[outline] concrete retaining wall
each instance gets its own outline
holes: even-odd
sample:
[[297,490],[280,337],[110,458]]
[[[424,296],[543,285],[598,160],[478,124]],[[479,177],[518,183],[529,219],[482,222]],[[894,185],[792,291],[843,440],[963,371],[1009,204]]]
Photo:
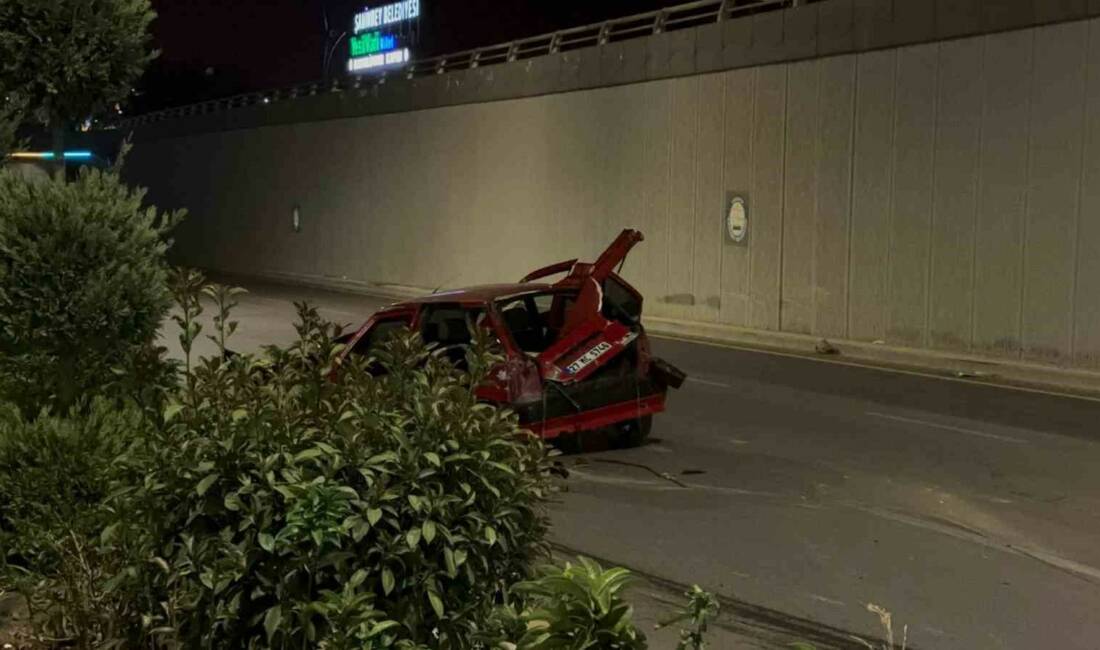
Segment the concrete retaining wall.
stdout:
[[[1100,20],[1069,22],[989,35],[580,91],[405,112],[139,141],[127,165],[134,180],[150,187],[152,200],[165,207],[186,206],[193,215],[178,235],[178,255],[187,263],[233,272],[274,274],[425,289],[515,278],[542,264],[576,256],[591,258],[624,226],[638,227],[648,238],[628,260],[623,274],[645,293],[651,315],[691,322],[713,323],[1100,369]],[[730,191],[743,195],[749,204],[749,240],[739,245],[724,238],[724,204]],[[291,228],[291,212],[300,205],[301,233]]]

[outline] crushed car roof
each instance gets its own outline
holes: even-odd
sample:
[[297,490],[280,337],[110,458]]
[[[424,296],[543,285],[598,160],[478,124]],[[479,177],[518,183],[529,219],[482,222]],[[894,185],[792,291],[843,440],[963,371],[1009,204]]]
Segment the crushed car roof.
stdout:
[[509,284],[497,284],[483,285],[444,291],[402,302],[402,304],[445,303],[485,303],[528,293],[552,290],[554,286],[544,283],[513,283]]

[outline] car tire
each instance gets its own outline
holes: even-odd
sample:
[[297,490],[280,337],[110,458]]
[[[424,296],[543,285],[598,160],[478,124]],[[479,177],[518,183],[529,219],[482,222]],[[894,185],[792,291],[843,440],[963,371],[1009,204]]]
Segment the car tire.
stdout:
[[643,445],[651,432],[653,419],[653,415],[647,415],[639,418],[628,420],[617,425],[616,446],[620,448],[633,448]]

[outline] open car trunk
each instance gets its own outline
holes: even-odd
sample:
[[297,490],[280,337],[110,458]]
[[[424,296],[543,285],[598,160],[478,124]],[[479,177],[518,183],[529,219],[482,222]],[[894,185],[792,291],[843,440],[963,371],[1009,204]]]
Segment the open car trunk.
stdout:
[[[640,333],[641,296],[613,273],[615,268],[623,263],[630,250],[643,239],[640,232],[625,229],[592,265],[573,264],[568,279],[580,284],[576,300],[566,317],[557,340],[537,357],[545,380],[565,385],[583,381],[624,353]],[[606,295],[605,287],[614,286],[614,296]],[[628,301],[637,307],[631,311],[623,305]]]
[[641,322],[642,296],[615,273],[633,247],[643,239],[640,232],[625,229],[593,264],[584,264],[571,260],[546,267],[526,276],[524,282],[569,270],[569,275],[556,285],[577,291],[553,342],[535,356],[543,382],[541,401],[514,406],[523,422],[548,428],[543,434],[554,435],[558,431],[587,429],[628,420],[636,420],[664,409],[664,397],[669,385],[678,389],[685,375],[666,362],[651,358]]

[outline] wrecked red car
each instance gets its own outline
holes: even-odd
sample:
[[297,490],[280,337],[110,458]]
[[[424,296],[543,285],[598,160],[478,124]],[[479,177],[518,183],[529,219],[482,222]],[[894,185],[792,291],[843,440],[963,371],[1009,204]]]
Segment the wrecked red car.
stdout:
[[[514,409],[524,427],[545,438],[608,428],[619,445],[639,445],[650,432],[653,415],[665,410],[667,390],[681,387],[686,375],[668,363],[651,355],[649,343],[641,322],[642,296],[614,271],[643,236],[636,230],[624,230],[593,264],[569,260],[534,271],[515,284],[488,285],[444,292],[390,306],[376,313],[363,326],[343,340],[347,347],[343,354],[365,354],[396,330],[410,327],[461,367],[472,339],[471,326],[487,328],[505,360],[492,370],[489,381],[477,390],[480,400]],[[562,273],[564,277],[550,284],[544,280]]]

